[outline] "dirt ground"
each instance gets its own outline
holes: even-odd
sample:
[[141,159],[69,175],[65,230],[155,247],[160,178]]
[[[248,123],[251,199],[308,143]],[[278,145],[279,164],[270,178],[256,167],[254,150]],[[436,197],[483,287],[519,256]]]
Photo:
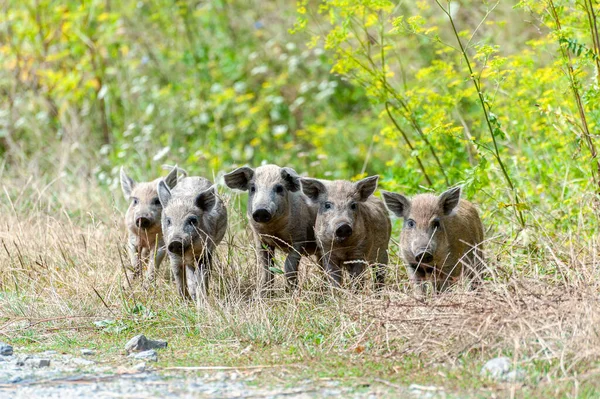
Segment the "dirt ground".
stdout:
[[257,374],[261,370],[182,370],[160,369],[147,362],[132,359],[128,364],[119,366],[96,361],[91,353],[80,357],[48,351],[43,353],[0,356],[0,398],[32,399],[37,398],[223,398],[369,398],[396,397],[447,397],[443,393],[429,387],[416,387],[404,388],[383,383],[350,386],[344,385],[335,380],[306,380],[289,387],[286,383],[277,382],[272,385],[257,382]]

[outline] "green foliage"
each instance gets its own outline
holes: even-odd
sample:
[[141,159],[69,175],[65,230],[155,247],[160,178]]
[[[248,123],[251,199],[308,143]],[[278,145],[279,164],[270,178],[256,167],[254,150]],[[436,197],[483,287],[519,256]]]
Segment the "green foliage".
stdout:
[[495,214],[517,229],[525,219],[528,224],[563,229],[579,211],[576,205],[587,202],[596,191],[595,130],[599,121],[598,40],[589,15],[595,15],[592,2],[577,6],[573,1],[468,2],[452,3],[327,0],[286,5],[258,1],[208,2],[178,1],[20,1],[8,0],[0,29],[0,89],[7,100],[0,105],[0,153],[12,166],[29,165],[34,161],[41,171],[65,167],[94,176],[101,182],[116,189],[118,168],[125,163],[140,180],[161,173],[160,164],[180,164],[191,172],[216,177],[237,165],[275,162],[318,177],[351,178],[380,173],[382,187],[411,194],[425,190],[440,191],[452,184],[464,184],[467,195],[482,205],[486,215]]
[[106,320],[94,321],[94,326],[100,329],[104,332],[110,334],[118,334],[126,331],[130,329],[130,327],[122,321],[118,321],[111,319],[104,319]]
[[[588,23],[584,10],[593,16],[593,5],[585,3],[587,8],[576,7],[572,2],[562,2],[555,12],[562,25],[554,25],[551,16],[552,2],[542,5],[538,2],[487,2],[462,5],[455,2],[399,4],[387,1],[355,1],[324,0],[308,14],[318,14],[319,31],[311,37],[310,45],[322,45],[333,57],[333,72],[343,75],[351,82],[364,88],[375,110],[386,109],[378,114],[383,125],[376,153],[388,154],[385,187],[411,192],[421,191],[423,186],[438,191],[450,184],[464,183],[468,195],[486,197],[485,201],[494,203],[495,212],[514,214],[513,224],[523,226],[532,210],[560,215],[554,222],[543,221],[544,226],[565,227],[561,222],[579,214],[579,208],[570,206],[595,192],[589,164],[595,157],[594,137],[590,133],[599,120],[596,109],[587,98],[596,98],[598,91],[594,71],[596,48],[582,44],[592,42],[597,46],[597,34]],[[561,52],[563,45],[571,53],[570,72],[566,73]],[[569,86],[579,91],[583,106],[569,92]],[[528,16],[534,18],[536,30],[524,22]],[[302,23],[308,32],[311,24]]]

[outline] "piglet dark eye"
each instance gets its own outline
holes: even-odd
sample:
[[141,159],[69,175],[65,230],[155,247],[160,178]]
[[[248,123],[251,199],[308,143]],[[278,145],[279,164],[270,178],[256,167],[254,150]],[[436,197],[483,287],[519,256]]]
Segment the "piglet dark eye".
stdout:
[[171,220],[170,218],[166,218],[166,224],[167,226],[171,226]]
[[324,208],[327,210],[331,209],[332,207],[332,203],[330,202],[325,202],[324,204]]
[[357,205],[354,201],[350,206],[351,210],[355,210],[357,209]]
[[132,201],[133,205],[138,205],[139,201],[139,199],[134,197]]
[[154,198],[153,201],[153,205],[158,206],[162,205],[161,204],[159,198]]
[[278,184],[278,185],[275,186],[275,192],[279,194],[283,193],[284,189],[283,186]]
[[250,188],[250,192],[252,193],[256,192],[256,187],[255,185],[251,185]]
[[192,216],[188,218],[188,224],[193,225],[191,226],[196,226],[198,223],[198,218],[196,216]]
[[406,222],[406,227],[409,228],[414,228],[416,226],[416,222],[412,219],[408,219]]
[[440,226],[440,222],[439,219],[434,219],[432,222],[432,228],[435,229],[439,229],[441,225]]

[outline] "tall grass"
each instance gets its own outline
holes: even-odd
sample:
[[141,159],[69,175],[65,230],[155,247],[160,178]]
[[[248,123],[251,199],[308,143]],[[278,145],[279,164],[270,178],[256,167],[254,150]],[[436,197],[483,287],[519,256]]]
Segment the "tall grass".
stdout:
[[[91,181],[80,185],[75,192],[66,192],[60,180],[38,179],[23,180],[24,176],[3,174],[0,239],[0,334],[10,341],[54,345],[64,339],[64,334],[111,337],[116,345],[134,333],[152,330],[165,337],[197,337],[204,342],[223,342],[228,347],[261,347],[277,353],[293,353],[293,359],[307,359],[319,352],[320,356],[358,353],[368,359],[392,357],[400,362],[415,358],[425,365],[445,364],[458,366],[467,359],[478,363],[497,355],[506,354],[529,372],[527,382],[545,387],[557,380],[574,380],[583,383],[597,375],[591,365],[600,360],[600,345],[597,330],[600,314],[597,304],[600,276],[596,237],[581,239],[581,228],[586,225],[585,194],[581,198],[581,213],[564,234],[545,234],[543,227],[535,237],[521,237],[516,241],[503,231],[487,231],[486,256],[490,276],[476,292],[457,286],[447,293],[422,297],[412,291],[395,243],[391,246],[389,271],[383,296],[375,295],[368,284],[364,292],[343,289],[333,295],[323,274],[314,262],[303,259],[300,276],[301,288],[295,294],[285,293],[283,275],[276,279],[277,294],[268,299],[257,294],[258,263],[244,216],[239,210],[240,198],[226,191],[222,193],[229,207],[231,222],[225,239],[218,249],[208,302],[199,308],[180,299],[167,275],[168,261],[162,264],[156,285],[145,291],[138,281],[132,289],[124,288],[125,230],[122,219],[120,192],[106,192]],[[111,319],[115,323],[103,329],[94,326],[93,321]]]

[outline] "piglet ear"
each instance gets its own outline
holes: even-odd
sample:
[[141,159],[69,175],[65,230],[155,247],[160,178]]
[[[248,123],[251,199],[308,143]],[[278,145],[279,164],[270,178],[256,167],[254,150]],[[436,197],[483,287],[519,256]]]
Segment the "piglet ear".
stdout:
[[441,194],[438,201],[439,206],[443,214],[447,215],[451,214],[459,203],[461,194],[461,187],[457,186],[450,189]]
[[171,198],[172,195],[170,190],[164,180],[160,180],[157,187],[158,197],[161,204],[163,208],[165,208],[169,202]]
[[211,211],[214,207],[216,203],[216,193],[214,185],[209,188],[198,195],[195,200],[195,205],[203,211],[207,212]]
[[174,170],[172,169],[177,169],[178,177],[183,178],[188,176],[188,172],[177,165],[174,166],[166,164],[162,164],[162,169],[170,171]]
[[285,183],[288,190],[292,192],[297,192],[301,188],[300,181],[300,177],[293,168],[285,167],[281,169],[281,176]]
[[371,176],[363,179],[355,183],[356,191],[359,196],[359,201],[366,201],[375,191],[377,187],[377,183],[379,178],[378,174],[374,176]]
[[169,174],[164,178],[164,180],[167,186],[171,189],[177,184],[178,180],[178,173],[180,169],[179,169],[176,164],[171,170]]
[[229,188],[242,190],[247,191],[249,187],[249,184],[252,179],[254,175],[254,170],[248,167],[241,167],[223,176],[225,183]]
[[316,179],[308,178],[300,178],[300,181],[303,193],[313,202],[318,202],[319,197],[327,193],[327,190],[324,184],[320,181]]
[[126,199],[129,199],[130,196],[132,191],[136,184],[136,182],[130,177],[129,177],[125,171],[124,167],[120,167],[120,175],[121,187],[123,192]]
[[404,218],[408,216],[410,207],[410,200],[402,194],[385,191],[381,190],[382,195],[386,206],[396,217],[400,218]]

